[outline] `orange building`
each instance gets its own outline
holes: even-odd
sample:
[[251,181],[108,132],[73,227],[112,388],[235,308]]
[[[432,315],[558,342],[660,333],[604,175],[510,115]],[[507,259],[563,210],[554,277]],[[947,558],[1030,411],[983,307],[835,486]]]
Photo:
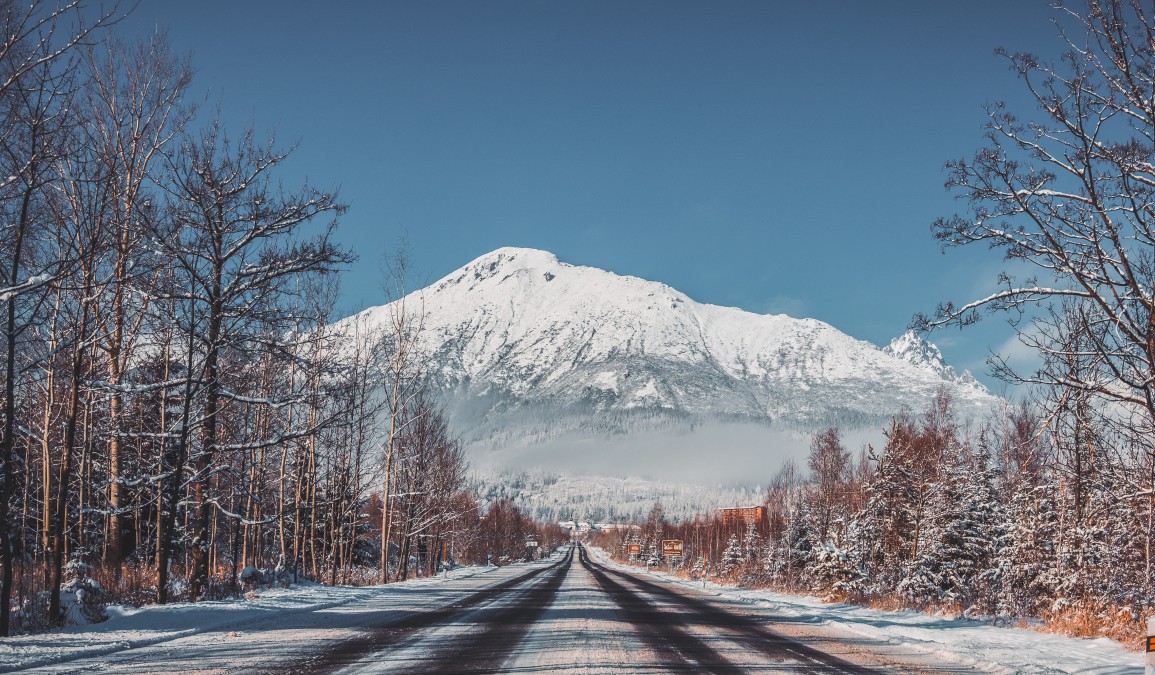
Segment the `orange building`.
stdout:
[[745,523],[758,523],[763,517],[764,507],[760,506],[748,507],[725,508],[719,509],[720,516],[722,523],[727,524],[742,522]]

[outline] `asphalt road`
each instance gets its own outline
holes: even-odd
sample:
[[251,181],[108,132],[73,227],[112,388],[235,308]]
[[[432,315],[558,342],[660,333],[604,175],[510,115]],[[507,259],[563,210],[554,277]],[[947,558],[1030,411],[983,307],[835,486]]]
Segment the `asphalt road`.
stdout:
[[358,637],[329,646],[324,652],[285,666],[284,671],[383,673],[760,673],[781,672],[824,673],[964,672],[968,670],[920,662],[858,640],[817,633],[809,636],[788,635],[773,628],[775,623],[789,620],[731,606],[637,573],[598,564],[579,545],[550,567],[539,567],[433,611],[415,614],[377,626]]
[[548,561],[491,569],[475,575],[428,584],[397,585],[366,593],[360,600],[298,612],[279,612],[191,635],[162,640],[148,646],[114,645],[105,654],[71,659],[33,669],[45,673],[347,673],[805,673],[974,672],[929,655],[902,651],[904,647],[871,641],[811,617],[778,615],[764,607],[752,607],[638,570],[597,561],[579,545]]

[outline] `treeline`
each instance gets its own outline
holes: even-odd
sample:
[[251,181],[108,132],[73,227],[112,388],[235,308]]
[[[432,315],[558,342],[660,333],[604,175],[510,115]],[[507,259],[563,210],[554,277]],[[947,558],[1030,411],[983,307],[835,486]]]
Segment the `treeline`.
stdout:
[[[924,414],[897,416],[889,426],[882,449],[866,448],[856,457],[844,447],[835,428],[814,436],[806,472],[788,462],[768,490],[761,519],[728,523],[713,515],[682,526],[664,523],[657,512],[637,530],[611,534],[603,543],[621,559],[629,558],[629,542],[641,543],[641,562],[672,565],[686,573],[887,608],[909,607],[970,617],[1042,620],[1055,629],[1081,635],[1104,635],[1134,641],[1155,605],[1153,555],[1152,458],[1145,445],[1108,432],[1078,406],[1019,405],[975,429],[957,421],[949,396],[942,391]],[[660,559],[660,539],[684,539],[687,553],[680,561]]]
[[654,502],[662,502],[666,520],[677,522],[724,505],[760,500],[764,491],[758,486],[707,487],[619,477],[563,476],[546,471],[506,471],[499,475],[477,476],[472,488],[484,502],[507,497],[538,522],[586,521],[592,523],[612,523],[644,520]]
[[[486,514],[465,486],[463,453],[438,406],[422,395],[415,337],[420,328],[420,308],[395,310],[382,325],[355,320],[338,328],[329,324],[336,295],[335,273],[353,257],[333,242],[333,230],[345,207],[332,191],[281,185],[286,152],[247,129],[229,130],[217,119],[201,119],[190,101],[191,67],[158,33],[139,43],[120,42],[111,32],[117,12],[94,16],[78,2],[0,2],[0,360],[0,635],[59,624],[79,597],[90,603],[195,600],[233,593],[268,569],[280,580],[301,574],[332,583],[382,582],[435,572],[446,557],[462,562],[511,559],[539,529],[504,503],[491,504]],[[403,282],[404,260],[399,257],[394,281]]]
[[510,499],[502,498],[489,503],[484,513],[472,509],[460,522],[461,542],[460,559],[475,564],[485,563],[499,565],[530,559],[542,558],[569,540],[569,534],[555,523],[541,524],[527,515]]

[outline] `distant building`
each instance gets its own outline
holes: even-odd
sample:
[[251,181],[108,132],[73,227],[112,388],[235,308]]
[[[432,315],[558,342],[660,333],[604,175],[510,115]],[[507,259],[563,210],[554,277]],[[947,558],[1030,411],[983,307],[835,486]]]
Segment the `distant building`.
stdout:
[[764,507],[760,506],[744,507],[726,508],[718,509],[720,518],[723,524],[742,523],[756,523],[762,520],[764,513]]

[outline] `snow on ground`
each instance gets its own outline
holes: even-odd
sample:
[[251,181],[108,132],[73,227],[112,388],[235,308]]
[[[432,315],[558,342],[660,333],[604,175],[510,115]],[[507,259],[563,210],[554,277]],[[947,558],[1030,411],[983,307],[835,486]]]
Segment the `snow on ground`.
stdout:
[[[85,668],[140,673],[167,670],[210,670],[267,665],[270,659],[291,663],[295,657],[346,636],[371,612],[426,609],[453,601],[463,589],[484,587],[524,572],[522,564],[498,568],[474,567],[457,569],[448,575],[379,587],[356,588],[309,585],[260,592],[257,599],[110,609],[111,618],[104,623],[0,640],[0,672],[49,666],[49,670]],[[1115,675],[1143,673],[1142,654],[1131,653],[1109,639],[1087,640],[910,612],[887,612],[758,590],[746,590],[682,579],[651,570],[649,577],[710,595],[720,602],[740,604],[744,609],[780,616],[800,628],[862,638],[907,653],[924,654],[928,663],[955,663],[999,673],[1100,673]],[[601,656],[635,648],[608,638],[603,622],[609,618],[607,600],[580,588],[566,586],[573,605],[548,609],[570,622],[561,628],[583,634],[566,637],[575,640],[607,640],[608,644],[580,646]],[[526,636],[527,644],[555,644],[562,638],[545,624]],[[542,666],[533,654],[519,654],[519,665]],[[588,549],[605,565],[640,571],[610,562],[602,551]]]
[[602,590],[592,576],[575,558],[573,564],[553,602],[526,634],[511,660],[506,665],[507,672],[516,673],[563,673],[662,672],[663,657],[639,636],[635,626],[628,629],[629,619],[611,596]]
[[218,634],[241,629],[274,629],[292,615],[370,603],[376,605],[385,604],[417,588],[465,579],[476,575],[503,576],[520,565],[500,568],[483,566],[459,568],[439,577],[410,580],[381,587],[333,587],[309,583],[285,589],[259,590],[257,598],[147,606],[139,608],[113,606],[108,608],[109,619],[99,624],[69,627],[47,633],[15,636],[0,640],[0,673],[69,662],[79,659],[97,657],[208,633]]
[[[979,621],[941,617],[910,610],[893,612],[876,610],[840,603],[827,604],[817,598],[789,595],[763,590],[748,590],[684,579],[658,571],[650,571],[651,576],[670,583],[701,590],[718,598],[768,610],[777,615],[810,618],[820,624],[923,653],[930,657],[952,661],[997,673],[1091,673],[1107,675],[1143,675],[1143,654],[1126,651],[1120,643],[1106,638],[1082,639],[1024,629],[999,627]],[[587,547],[601,564],[635,572],[642,568],[613,563],[601,549]]]

